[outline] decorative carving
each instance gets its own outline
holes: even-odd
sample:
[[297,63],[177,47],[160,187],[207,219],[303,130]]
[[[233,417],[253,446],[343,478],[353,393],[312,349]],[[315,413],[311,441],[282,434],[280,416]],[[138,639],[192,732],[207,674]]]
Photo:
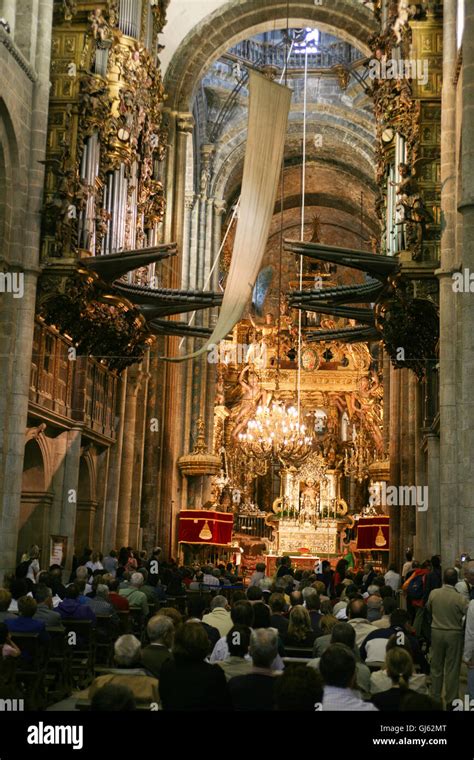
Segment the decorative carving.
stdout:
[[66,22],[71,21],[77,12],[77,0],[62,0],[62,6],[64,15],[64,19]]
[[427,362],[433,362],[436,358],[436,353],[439,336],[439,316],[437,307],[432,301],[413,297],[409,292],[409,283],[399,278],[394,283],[390,293],[376,304],[375,309],[376,326],[382,333],[385,346],[395,367],[412,369],[420,380],[425,375]]
[[146,350],[151,345],[151,339],[144,327],[144,321],[137,309],[123,299],[107,294],[107,288],[88,272],[82,270],[65,280],[60,274],[51,276],[41,290],[40,313],[46,323],[73,337],[75,346],[79,354],[102,359],[110,368],[121,371],[126,367],[141,360]]
[[[54,24],[49,149],[46,165],[46,196],[43,214],[43,259],[46,264],[65,258],[69,266],[46,268],[41,281],[42,292],[40,296],[42,303],[58,288],[63,299],[67,297],[65,282],[80,282],[73,260],[79,257],[79,244],[94,246],[89,252],[98,255],[113,218],[109,207],[104,209],[104,190],[108,182],[107,174],[121,167],[128,182],[128,206],[125,210],[126,232],[124,243],[131,250],[147,245],[147,234],[163,218],[165,206],[163,186],[157,177],[158,163],[163,160],[167,145],[167,135],[162,123],[161,106],[165,98],[160,72],[155,57],[146,50],[141,43],[123,35],[118,28],[119,8],[118,0],[108,0],[94,8],[71,0],[62,2],[62,12],[55,14]],[[90,352],[106,356],[122,354],[120,349],[111,350],[112,332],[106,327],[116,316],[117,307],[110,301],[96,300],[97,293],[90,290],[93,303],[87,313],[89,320],[103,326],[104,347]],[[138,311],[125,310],[117,325],[117,341],[121,345],[124,334],[129,334],[130,354],[139,356],[145,333],[141,321],[135,321]],[[97,134],[97,174],[93,182],[84,179],[82,161],[86,140]],[[157,34],[164,24],[167,1],[161,0],[152,4],[154,30]],[[87,243],[79,239],[80,222],[87,211]],[[82,289],[80,296],[74,289],[71,310],[75,312],[73,301],[77,298],[84,307],[82,299],[89,291]],[[136,222],[132,230],[131,208],[135,204]],[[74,332],[84,344],[84,329]],[[56,310],[48,301],[49,319]],[[134,323],[137,331],[135,337],[131,333]],[[127,364],[129,352],[127,348],[124,354]]]
[[403,225],[404,234],[403,246],[412,251],[414,260],[420,260],[422,253],[422,245],[427,221],[434,221],[425,206],[416,177],[418,165],[432,162],[433,158],[421,158],[414,162],[412,167],[405,163],[399,164],[399,172],[402,180],[396,184],[396,192],[399,197],[398,203],[399,219],[398,224]]

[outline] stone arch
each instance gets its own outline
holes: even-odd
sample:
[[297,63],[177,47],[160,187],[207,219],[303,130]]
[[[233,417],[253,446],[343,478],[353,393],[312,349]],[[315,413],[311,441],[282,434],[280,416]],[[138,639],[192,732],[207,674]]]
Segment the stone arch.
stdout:
[[20,176],[20,166],[18,148],[14,126],[7,106],[4,99],[0,96],[0,239],[2,243],[2,251],[5,257],[9,258],[8,254],[11,249],[14,240],[15,216],[18,212],[16,201],[16,183]]
[[[204,19],[186,36],[173,56],[165,76],[165,85],[169,98],[170,107],[179,111],[189,111],[197,84],[210,64],[227,49],[242,39],[276,28],[295,27],[314,25],[322,31],[330,33],[351,44],[366,54],[370,56],[369,39],[377,30],[373,14],[364,5],[356,5],[348,0],[336,0],[316,6],[313,0],[292,0],[291,5],[285,0],[272,0],[264,3],[259,0],[242,0],[238,3],[229,2]],[[290,14],[287,19],[288,7]]]
[[[331,163],[338,162],[341,169],[362,177],[375,191],[374,174],[374,149],[370,118],[365,114],[346,112],[333,106],[324,105],[324,111],[315,113],[311,111],[309,115],[318,117],[311,122],[311,131],[320,134],[323,142],[321,147],[314,148],[308,138],[306,162],[325,161]],[[228,201],[234,191],[235,177],[241,178],[246,148],[246,120],[239,120],[226,135],[226,141],[217,146],[214,162],[214,174],[211,191],[214,197]],[[302,120],[297,113],[290,113],[285,150],[285,167],[290,163],[301,162],[302,157],[301,144]]]
[[53,501],[53,494],[49,489],[50,477],[48,441],[41,430],[40,435],[28,434],[26,441],[24,458],[18,543],[18,560],[23,552],[32,544],[38,544],[42,550],[41,564],[44,568],[49,561],[49,531],[51,506]]

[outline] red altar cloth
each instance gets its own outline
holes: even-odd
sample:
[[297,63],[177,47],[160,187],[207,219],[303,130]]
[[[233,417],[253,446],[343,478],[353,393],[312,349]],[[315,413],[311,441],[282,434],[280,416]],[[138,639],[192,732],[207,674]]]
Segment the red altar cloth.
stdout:
[[390,543],[390,517],[383,515],[376,515],[376,516],[360,518],[357,523],[357,551],[389,551]]
[[231,544],[233,524],[234,517],[232,513],[226,513],[209,510],[181,510],[179,514],[179,524],[178,539],[179,543],[226,546]]

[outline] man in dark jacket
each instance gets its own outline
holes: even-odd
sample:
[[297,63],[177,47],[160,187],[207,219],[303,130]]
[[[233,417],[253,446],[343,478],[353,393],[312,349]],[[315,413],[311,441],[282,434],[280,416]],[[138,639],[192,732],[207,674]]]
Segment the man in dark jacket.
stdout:
[[150,644],[142,649],[141,654],[141,659],[143,666],[148,672],[159,680],[163,664],[168,660],[172,659],[171,649],[173,644],[174,634],[174,625],[172,620],[168,617],[164,615],[151,617],[147,625],[147,633],[150,640]]
[[43,621],[46,627],[62,627],[62,619],[60,614],[53,609],[52,596],[52,591],[47,585],[38,585],[35,592],[37,605],[37,609],[33,619]]
[[431,571],[427,575],[425,581],[425,587],[423,599],[425,605],[427,602],[431,591],[442,586],[442,578],[441,561],[439,556],[436,555],[431,558]]
[[74,585],[72,585],[68,587],[67,586],[65,599],[58,605],[57,610],[63,619],[90,620],[96,623],[96,616],[88,604],[81,604],[78,598],[79,596],[79,589]]
[[278,653],[278,635],[272,628],[260,628],[252,632],[249,651],[252,658],[253,670],[247,675],[237,676],[231,679],[228,684],[234,709],[238,711],[274,711],[274,699],[275,678],[281,674],[270,668]]

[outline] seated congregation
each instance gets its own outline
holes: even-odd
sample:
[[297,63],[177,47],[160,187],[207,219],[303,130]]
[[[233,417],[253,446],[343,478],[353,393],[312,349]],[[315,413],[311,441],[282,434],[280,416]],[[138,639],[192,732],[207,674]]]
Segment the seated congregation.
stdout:
[[[119,564],[115,551],[104,559],[98,555],[76,567],[67,585],[63,585],[61,568],[53,565],[46,571],[9,579],[0,593],[0,698],[24,698],[26,709],[210,711],[337,710],[374,711],[441,710],[459,695],[459,672],[446,662],[446,677],[443,689],[444,667],[433,688],[430,666],[433,656],[427,630],[414,625],[414,611],[390,581],[394,570],[379,576],[369,566],[359,573],[339,567],[338,584],[327,562],[320,573],[293,571],[285,559],[272,579],[265,575],[265,565],[259,565],[247,586],[232,565],[180,568],[174,563],[158,562],[159,549],[149,559],[129,553]],[[434,619],[455,614],[464,615],[470,602],[454,587],[458,577],[453,568],[444,572],[443,598],[432,590],[427,605]]]

